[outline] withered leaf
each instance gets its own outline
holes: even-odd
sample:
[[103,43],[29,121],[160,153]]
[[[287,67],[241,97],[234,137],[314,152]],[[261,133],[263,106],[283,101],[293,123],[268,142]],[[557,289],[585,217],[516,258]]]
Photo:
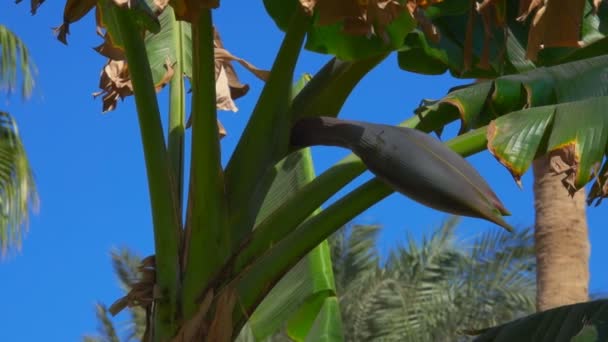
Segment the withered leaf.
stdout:
[[[31,13],[32,15],[36,14],[37,10],[42,4],[45,0],[32,0],[30,1]],[[15,0],[15,4],[16,2],[17,4],[22,2],[22,0]]]
[[131,284],[129,284],[131,288],[127,295],[119,299],[112,304],[109,309],[109,312],[114,316],[127,307],[139,306],[148,310],[154,300],[158,298],[155,292],[155,260],[154,256],[149,256],[141,261],[139,268],[141,276],[138,280]]
[[[408,5],[408,9],[414,17],[418,23],[419,28],[423,31],[424,35],[430,39],[434,43],[438,44],[441,38],[439,30],[437,28],[430,19],[426,16],[424,12],[420,7],[415,6],[410,6]],[[409,2],[407,4],[411,4],[414,2]]]
[[97,4],[97,0],[68,0],[64,8],[63,24],[53,29],[59,41],[67,45],[67,36],[69,33],[69,26],[70,24],[79,20],[92,10]]
[[118,47],[112,43],[109,35],[105,34],[104,36],[104,42],[100,45],[94,48],[99,54],[109,59],[114,60],[121,60],[126,59],[125,54],[123,49]]
[[367,0],[363,1],[349,0],[336,0],[312,1],[300,0],[306,11],[313,9],[318,13],[317,25],[331,25],[339,22],[343,22],[343,32],[347,34],[368,36],[375,35],[387,40],[385,31],[387,26],[395,20],[406,8],[411,9],[407,2],[403,4],[396,0]]
[[314,8],[317,2],[317,0],[300,0],[300,3],[306,14],[307,13],[308,15],[312,15],[313,13]]
[[206,292],[200,305],[195,315],[183,324],[176,336],[170,342],[180,342],[201,341],[205,340],[205,336],[207,335],[209,328],[209,324],[205,319],[214,298],[214,292],[212,288]]
[[[94,98],[103,95],[103,112],[111,111],[115,109],[117,104],[118,99],[122,99],[133,94],[133,88],[129,73],[128,65],[125,60],[109,60],[102,72],[99,86],[102,90],[93,94]],[[171,79],[174,73],[173,63],[167,58],[164,65],[167,70],[159,82],[155,85],[156,91],[160,91]]]
[[544,7],[543,0],[520,0],[519,9],[519,14],[517,18],[518,21],[525,21],[530,14],[542,5]]
[[597,14],[600,6],[603,0],[593,0],[593,8],[594,14]]
[[550,167],[552,171],[559,175],[564,174],[565,176],[562,180],[562,182],[572,197],[577,190],[576,185],[576,175],[579,165],[579,161],[576,152],[576,144],[568,144],[550,152],[549,156],[550,162]]
[[233,288],[227,287],[219,296],[217,300],[215,316],[211,323],[207,340],[221,342],[230,342],[232,339],[233,330],[232,323],[233,310],[237,301],[237,296],[236,292]]
[[532,0],[528,1],[520,2],[520,5],[528,5],[527,9],[521,13],[517,20],[524,21],[534,11],[536,11],[529,30],[528,35],[527,58],[535,62],[538,53],[541,49],[549,47],[579,47],[580,33],[582,22],[582,17],[585,4],[585,0]]
[[175,12],[176,18],[179,20],[183,20],[192,23],[197,17],[201,9],[211,9],[218,8],[220,4],[220,0],[170,0],[169,2],[172,6]]
[[578,47],[584,9],[586,0],[547,0],[546,5],[547,9],[545,15],[547,22],[543,39],[543,43],[545,47]]

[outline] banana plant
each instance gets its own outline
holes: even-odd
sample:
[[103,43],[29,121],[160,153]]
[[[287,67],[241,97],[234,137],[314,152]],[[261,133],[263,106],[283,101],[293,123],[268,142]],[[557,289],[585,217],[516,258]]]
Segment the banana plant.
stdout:
[[[227,341],[236,337],[247,321],[259,340],[272,332],[259,329],[279,326],[286,320],[291,337],[297,341],[342,340],[330,267],[323,240],[351,219],[395,190],[436,209],[485,219],[510,229],[501,216],[509,213],[479,174],[462,157],[485,150],[488,143],[505,140],[504,124],[483,115],[487,98],[495,90],[489,82],[454,91],[467,100],[452,97],[438,102],[428,102],[399,127],[336,119],[344,102],[360,80],[391,52],[412,50],[409,36],[428,22],[423,15],[462,14],[462,2],[384,0],[365,2],[335,1],[264,0],[265,9],[286,34],[269,73],[258,69],[224,49],[213,23],[213,9],[219,7],[219,1],[68,0],[62,25],[56,29],[59,40],[66,43],[70,25],[94,9],[105,39],[97,50],[109,59],[100,80],[105,110],[111,110],[120,98],[134,94],[146,164],[153,219],[156,255],[146,265],[153,269],[154,279],[143,284],[109,308],[114,314],[127,305],[141,305],[149,313],[146,335],[152,341],[187,340]],[[221,168],[217,109],[230,108],[233,99],[246,92],[236,77],[229,61],[237,61],[266,82],[245,129],[225,168]],[[294,69],[303,47],[335,56],[302,87],[293,91]],[[310,157],[302,148],[314,145],[333,145],[350,149],[353,153],[316,177],[312,174]],[[190,182],[184,185],[185,90],[183,76],[189,77],[192,90]],[[421,132],[437,131],[466,112],[473,119],[463,122],[472,130],[442,144]],[[509,117],[525,97],[520,92],[531,76],[523,74],[518,84],[514,79],[496,105]],[[369,169],[376,177],[319,211],[320,207],[353,179]],[[168,134],[164,135],[156,93],[169,83],[171,92]],[[472,32],[463,43],[463,71],[472,70],[474,39]],[[577,132],[567,132],[545,145],[555,147]],[[491,48],[482,47],[480,61],[484,70]],[[589,179],[574,170],[576,188]],[[287,311],[272,305],[273,300],[289,303]],[[513,95],[515,85],[520,90],[519,97]],[[187,188],[185,205],[180,199]]]

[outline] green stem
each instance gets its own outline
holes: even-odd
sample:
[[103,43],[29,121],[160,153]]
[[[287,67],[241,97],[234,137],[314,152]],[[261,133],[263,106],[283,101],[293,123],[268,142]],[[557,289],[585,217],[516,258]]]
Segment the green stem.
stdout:
[[[318,214],[305,221],[293,232],[270,248],[253,263],[244,270],[235,280],[240,302],[247,314],[251,313],[268,292],[281,277],[285,273],[307,253],[338,229],[362,212],[379,201],[391,194],[394,191],[377,178],[373,179],[360,186]],[[486,135],[486,126],[448,141],[446,145],[463,156],[468,156],[484,150],[487,144]]]
[[168,140],[168,152],[176,186],[176,191],[178,203],[179,217],[181,217],[182,213],[183,185],[184,181],[184,147],[185,125],[185,88],[183,76],[184,70],[183,41],[182,23],[176,20],[173,11],[171,11],[171,20],[174,24],[173,37],[176,62],[174,66],[174,74],[171,80],[170,87],[170,98]]
[[186,238],[185,261],[182,294],[182,303],[183,317],[188,320],[197,310],[196,298],[205,287],[212,276],[226,260],[230,252],[230,232],[227,228],[227,215],[224,192],[224,183],[222,170],[217,122],[215,84],[215,68],[212,17],[210,9],[202,9],[192,28],[193,58],[192,88],[193,92],[191,177],[189,200],[189,217]]
[[288,139],[290,126],[289,109],[294,70],[311,18],[300,10],[296,10],[292,18],[287,32],[272,68],[271,72],[250,120],[226,168],[227,193],[229,202],[230,226],[233,231],[232,242],[232,249],[236,248],[241,242],[244,236],[250,233],[261,205],[271,183],[271,179],[267,178],[267,173],[277,161],[286,155],[288,150]]
[[180,230],[180,224],[178,220],[175,194],[171,174],[160,117],[153,80],[142,34],[138,26],[134,23],[129,15],[128,10],[116,9],[116,16],[122,36],[132,82],[139,122],[145,158],[154,228],[156,272],[156,284],[160,291],[160,295],[156,303],[154,322],[154,341],[166,341],[173,337],[177,330],[177,296],[179,285],[179,262],[178,253]]

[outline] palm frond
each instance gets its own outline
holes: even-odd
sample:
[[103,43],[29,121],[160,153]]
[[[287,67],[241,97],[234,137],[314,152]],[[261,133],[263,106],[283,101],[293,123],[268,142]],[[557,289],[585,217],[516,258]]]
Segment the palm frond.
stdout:
[[[469,246],[456,238],[455,231],[459,222],[459,217],[450,217],[431,234],[422,238],[420,242],[410,236],[405,244],[391,251],[387,260],[382,266],[378,262],[374,238],[380,228],[375,227],[369,236],[363,235],[357,243],[348,243],[350,234],[347,230],[334,238],[333,260],[338,263],[336,267],[341,280],[340,304],[345,327],[346,341],[466,341],[467,337],[460,335],[457,331],[504,322],[533,311],[535,297],[533,236],[529,229],[512,234],[492,231],[481,235]],[[352,267],[367,264],[351,260],[363,260],[376,267]]]
[[116,329],[113,323],[109,317],[107,308],[103,304],[99,303],[96,306],[96,316],[98,320],[98,336],[83,336],[83,342],[121,342],[117,334]]
[[131,289],[133,283],[135,283],[141,276],[139,268],[142,258],[127,248],[119,248],[121,249],[116,249],[111,252],[112,264],[114,270],[124,291],[127,292]]
[[30,95],[34,85],[34,81],[33,76],[35,72],[35,67],[30,57],[28,49],[18,36],[17,36],[5,26],[0,25],[0,90],[4,89],[11,93],[16,89],[19,83],[19,74],[21,77],[21,92],[24,97],[28,97]]
[[8,113],[0,111],[0,250],[3,257],[10,250],[14,248],[19,249],[21,245],[23,232],[27,231],[30,210],[37,211],[38,205],[38,197],[32,172],[22,143],[19,136],[16,123]]
[[[132,285],[138,281],[141,276],[140,267],[142,258],[128,248],[115,249],[111,252],[112,264],[114,270],[120,283],[121,287],[125,294],[131,290]],[[108,311],[105,306],[101,304],[97,304],[96,308],[100,335],[96,337],[85,336],[83,342],[119,342],[118,336],[114,324],[108,316]],[[128,320],[123,324],[124,330],[120,331],[126,331],[125,341],[141,341],[145,332],[146,322],[146,313],[144,309],[140,307],[129,307],[128,312],[130,316]]]
[[379,267],[379,258],[376,243],[377,236],[381,228],[379,225],[354,225],[345,227],[339,231],[330,238],[330,243],[332,254],[333,267],[337,290],[340,294],[348,284],[353,284],[356,278],[361,278],[366,274],[370,272],[375,272]]

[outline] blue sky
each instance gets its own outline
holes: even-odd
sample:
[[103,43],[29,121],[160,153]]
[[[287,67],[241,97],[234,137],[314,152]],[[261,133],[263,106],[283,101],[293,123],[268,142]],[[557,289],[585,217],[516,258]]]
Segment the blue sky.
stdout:
[[[15,116],[35,173],[41,199],[41,211],[31,219],[30,229],[21,253],[0,264],[0,291],[2,298],[0,309],[0,341],[75,341],[96,329],[94,303],[98,300],[108,304],[119,297],[121,293],[111,268],[109,254],[113,247],[128,246],[145,256],[153,252],[152,228],[142,148],[132,98],[120,103],[117,110],[106,114],[101,113],[101,99],[94,100],[91,94],[97,90],[99,74],[105,60],[92,49],[100,43],[91,14],[72,27],[67,48],[54,39],[51,28],[61,24],[64,2],[47,1],[41,8],[38,15],[30,17],[28,5],[3,4],[0,14],[0,22],[19,35],[28,46],[38,68],[37,84],[33,97],[25,102],[19,96],[0,94],[0,107]],[[422,98],[440,98],[454,85],[465,83],[447,76],[420,76],[398,70],[396,56],[391,56],[362,81],[342,110],[341,117],[395,125],[409,117]],[[261,1],[225,1],[215,15],[215,22],[228,50],[260,67],[269,69],[282,36],[265,12]],[[384,251],[405,239],[407,233],[417,237],[440,223],[445,215],[417,204],[401,195],[393,195],[360,215],[355,223],[378,223],[385,226],[378,243]],[[503,167],[488,152],[468,158],[489,182],[512,213],[509,222],[520,227],[532,225],[534,218],[530,172],[523,177],[524,189],[520,190]],[[261,88],[261,83],[237,65],[239,76],[253,87],[248,95],[238,101],[239,113],[221,112],[219,116],[229,134],[222,142],[224,163],[236,144]],[[605,292],[608,288],[608,276],[602,270],[608,251],[598,247],[608,236],[601,219],[608,213],[608,206],[588,209],[592,245],[591,268],[591,292]],[[316,170],[320,172],[346,155],[348,151],[332,148],[314,148]],[[295,74],[315,72],[328,60],[328,56],[304,52]],[[460,232],[466,238],[497,227],[477,219],[463,219]],[[342,194],[371,177],[366,173],[338,195]],[[164,91],[159,97],[161,109],[167,109],[167,95]],[[455,134],[452,126],[446,136]]]

